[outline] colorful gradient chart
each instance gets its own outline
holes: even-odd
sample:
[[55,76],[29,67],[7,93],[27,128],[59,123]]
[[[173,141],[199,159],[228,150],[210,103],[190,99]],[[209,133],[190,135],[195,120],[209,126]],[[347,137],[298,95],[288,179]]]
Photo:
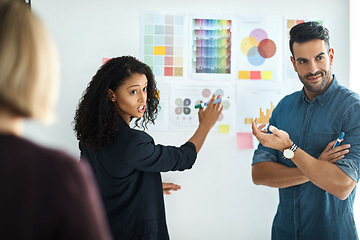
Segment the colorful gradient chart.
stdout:
[[173,130],[184,130],[189,129],[194,130],[198,125],[198,109],[195,109],[195,105],[199,104],[201,101],[206,102],[210,100],[213,94],[222,96],[222,100],[223,110],[217,121],[213,129],[217,129],[219,133],[229,133],[232,125],[234,125],[233,118],[235,115],[233,109],[235,105],[234,89],[226,86],[212,86],[204,87],[200,86],[176,85],[171,89],[170,98],[170,122],[169,127]]
[[183,76],[183,71],[184,62],[183,58],[184,48],[184,15],[165,15],[148,13],[143,16],[144,21],[143,26],[144,29],[143,34],[143,44],[144,62],[152,68],[155,76]]
[[193,73],[204,73],[231,74],[231,34],[232,20],[207,19],[193,19],[193,46],[192,50],[193,58]]
[[[276,52],[277,48],[275,42],[268,38],[266,31],[260,28],[258,28],[251,31],[249,36],[245,37],[241,42],[240,48],[242,53],[246,56],[249,63],[253,66],[260,66],[268,59],[274,56]],[[272,71],[239,71],[238,79],[256,79],[269,80],[273,78]]]

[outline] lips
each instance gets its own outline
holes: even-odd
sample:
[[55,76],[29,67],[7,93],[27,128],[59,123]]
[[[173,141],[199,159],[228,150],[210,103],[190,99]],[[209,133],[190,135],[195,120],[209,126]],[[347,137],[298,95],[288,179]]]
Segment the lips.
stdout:
[[320,79],[323,75],[322,73],[317,73],[315,74],[311,74],[307,75],[306,79],[310,81],[314,82]]
[[315,81],[319,80],[322,76],[320,75],[315,76],[306,78],[310,81]]
[[144,113],[146,109],[146,105],[144,105],[142,106],[137,109],[139,113]]

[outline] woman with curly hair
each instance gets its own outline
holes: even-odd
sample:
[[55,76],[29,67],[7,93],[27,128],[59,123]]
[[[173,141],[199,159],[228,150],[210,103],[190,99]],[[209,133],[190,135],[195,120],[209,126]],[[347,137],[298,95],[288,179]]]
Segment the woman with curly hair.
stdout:
[[77,109],[75,119],[75,128],[81,152],[82,160],[86,159],[93,168],[101,193],[114,239],[169,239],[165,217],[162,183],[160,172],[190,169],[196,160],[197,155],[205,140],[208,133],[217,120],[222,110],[221,103],[214,104],[215,97],[214,95],[205,110],[201,108],[198,113],[199,119],[199,125],[195,133],[186,143],[179,147],[171,146],[156,145],[152,137],[143,131],[130,128],[129,124],[133,118],[137,118],[134,125],[141,126],[144,130],[149,122],[154,123],[158,110],[159,103],[156,85],[152,71],[147,65],[130,56],[124,56],[111,59],[99,69],[85,91]]

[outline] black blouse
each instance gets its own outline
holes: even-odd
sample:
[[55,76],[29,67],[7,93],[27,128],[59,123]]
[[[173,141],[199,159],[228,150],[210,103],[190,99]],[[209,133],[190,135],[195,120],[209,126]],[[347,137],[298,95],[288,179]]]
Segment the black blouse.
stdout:
[[196,160],[197,155],[195,145],[189,141],[180,147],[157,145],[155,144],[153,138],[144,132],[130,128],[122,119],[121,121],[120,128],[115,137],[113,143],[108,145],[97,151],[91,151],[80,144],[82,158],[87,159],[92,167],[99,186],[104,203],[110,225],[111,230],[115,239],[119,240],[134,239],[169,239],[166,223],[162,186],[162,182],[160,172],[172,171],[190,169]]

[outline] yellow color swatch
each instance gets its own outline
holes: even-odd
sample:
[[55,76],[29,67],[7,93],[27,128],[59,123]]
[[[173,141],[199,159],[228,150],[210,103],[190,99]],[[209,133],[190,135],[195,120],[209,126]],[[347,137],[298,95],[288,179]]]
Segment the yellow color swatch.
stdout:
[[261,79],[264,80],[271,80],[273,79],[272,72],[273,71],[261,71]]
[[250,71],[239,71],[238,78],[239,79],[250,79]]
[[166,55],[166,47],[164,46],[154,46],[154,55]]
[[217,132],[222,133],[230,133],[230,125],[228,124],[220,124],[219,127],[219,131]]

